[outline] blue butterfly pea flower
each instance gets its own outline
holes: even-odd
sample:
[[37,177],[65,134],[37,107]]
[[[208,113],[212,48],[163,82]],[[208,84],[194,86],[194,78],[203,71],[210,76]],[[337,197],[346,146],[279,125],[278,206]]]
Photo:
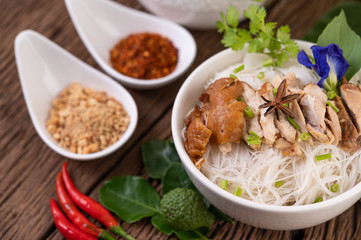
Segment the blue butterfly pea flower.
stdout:
[[308,68],[313,70],[319,75],[320,79],[318,83],[319,86],[324,88],[328,91],[332,91],[337,92],[337,83],[341,80],[349,66],[347,60],[343,57],[343,53],[337,44],[330,44],[329,46],[323,47],[315,45],[311,47],[313,53],[314,61],[313,63],[303,49],[298,55],[297,58],[299,62]]

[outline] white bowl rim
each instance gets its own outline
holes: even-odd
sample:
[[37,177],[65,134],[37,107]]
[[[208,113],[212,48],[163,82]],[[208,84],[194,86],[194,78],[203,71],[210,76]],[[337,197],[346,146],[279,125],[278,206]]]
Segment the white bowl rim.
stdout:
[[[204,71],[209,62],[231,53],[232,49],[225,49],[209,58],[200,65],[190,74],[181,87],[176,97],[173,108],[171,122],[172,122],[171,127],[174,144],[179,155],[182,163],[189,172],[203,183],[206,188],[214,194],[226,199],[236,204],[242,205],[249,208],[261,210],[267,212],[293,213],[300,212],[311,212],[316,209],[318,210],[334,206],[347,199],[355,197],[357,195],[361,195],[361,182],[360,182],[350,189],[344,192],[339,195],[316,204],[311,204],[296,206],[279,206],[262,203],[253,202],[253,201],[235,196],[235,195],[221,189],[207,178],[193,163],[190,159],[184,148],[181,134],[176,127],[179,117],[185,118],[183,116],[179,116],[176,110],[180,108],[180,104],[181,98],[187,90],[188,85],[190,85],[194,77],[200,72]],[[295,40],[298,44],[306,47],[310,47],[316,43],[299,40]]]

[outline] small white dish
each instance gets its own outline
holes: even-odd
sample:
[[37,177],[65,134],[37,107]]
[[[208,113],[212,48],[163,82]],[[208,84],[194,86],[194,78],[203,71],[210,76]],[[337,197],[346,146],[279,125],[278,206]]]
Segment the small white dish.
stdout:
[[[196,53],[196,46],[195,41],[191,34],[184,28],[168,20],[129,8],[108,0],[65,0],[66,6],[75,27],[79,35],[89,52],[104,71],[126,86],[139,89],[148,89],[160,87],[165,85],[176,79],[188,69],[194,60]],[[169,39],[178,50],[178,63],[174,71],[170,74],[162,78],[149,80],[139,79],[134,78],[121,74],[112,67],[110,63],[110,50],[122,39],[132,34],[146,32],[157,33]]]
[[[15,40],[15,56],[22,89],[27,107],[34,126],[39,135],[46,144],[56,152],[68,158],[78,160],[91,160],[106,156],[121,147],[130,137],[134,132],[137,122],[138,116],[136,103],[128,91],[109,77],[88,65],[37,32],[30,30],[26,30],[18,34]],[[51,108],[51,101],[65,88],[72,82],[76,82],[85,87],[89,87],[97,91],[105,91],[108,95],[113,97],[121,103],[130,116],[130,122],[128,127],[124,134],[116,143],[101,151],[88,154],[78,154],[60,146],[46,128],[46,122],[49,117],[49,113]]]
[[[220,72],[230,66],[242,62],[247,51],[246,48],[241,51],[237,52],[227,49],[209,58],[195,69],[187,78],[180,89],[176,97],[172,111],[171,128],[174,143],[183,165],[189,177],[200,192],[216,207],[231,217],[242,222],[256,227],[275,230],[288,230],[305,228],[317,225],[327,221],[335,217],[345,211],[361,198],[361,183],[359,183],[347,191],[335,197],[319,203],[299,206],[276,206],[254,202],[249,200],[238,197],[226,191],[222,190],[204,175],[193,163],[189,157],[184,147],[183,132],[185,117],[195,105],[199,103],[198,98],[204,89],[208,81],[218,72]],[[310,47],[315,44],[303,41],[297,41],[299,48],[304,50],[310,53]],[[357,75],[361,77],[361,70]]]

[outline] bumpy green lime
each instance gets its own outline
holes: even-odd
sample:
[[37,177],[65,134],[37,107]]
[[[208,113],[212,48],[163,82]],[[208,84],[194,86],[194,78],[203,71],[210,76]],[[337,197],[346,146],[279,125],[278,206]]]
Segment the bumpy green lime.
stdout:
[[175,228],[179,230],[192,230],[197,229],[201,227],[209,227],[214,221],[214,216],[207,208],[200,196],[197,192],[191,189],[181,188],[175,188],[169,192],[164,195],[160,203],[162,212],[168,224]]

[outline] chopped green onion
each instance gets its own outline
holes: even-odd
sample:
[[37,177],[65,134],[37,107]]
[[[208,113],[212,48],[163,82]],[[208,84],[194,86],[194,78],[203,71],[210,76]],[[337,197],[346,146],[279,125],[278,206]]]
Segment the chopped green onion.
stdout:
[[244,102],[245,101],[243,97],[238,97],[235,99],[239,102]]
[[280,187],[284,184],[283,181],[278,181],[276,182],[275,183],[275,187],[278,188]]
[[286,104],[281,104],[284,106],[288,108],[289,107],[289,103],[284,103]]
[[314,160],[319,161],[327,159],[330,159],[332,156],[332,154],[330,153],[327,154],[319,155],[314,158],[316,159]]
[[322,202],[323,200],[323,198],[319,196],[315,199],[314,203]]
[[264,77],[264,72],[260,72],[257,76],[258,79],[263,79]]
[[273,95],[276,96],[278,89],[279,88],[273,88],[272,91]]
[[247,116],[247,117],[252,118],[254,117],[254,114],[252,110],[248,105],[244,110],[244,111]]
[[331,108],[337,112],[341,111],[333,104],[329,101],[328,101],[325,103],[331,107]]
[[245,66],[243,65],[240,66],[233,70],[233,73],[237,74],[239,72],[243,70]]
[[288,120],[295,129],[298,130],[300,129],[299,125],[290,117],[288,117]]
[[238,79],[237,78],[234,74],[230,74],[229,77],[234,79]]
[[248,135],[246,139],[248,145],[259,145],[261,144],[261,140],[260,137],[254,132],[252,131],[248,132],[252,135]]
[[234,195],[238,196],[239,197],[240,197],[243,191],[243,189],[237,186],[236,186],[234,190]]
[[221,180],[220,185],[221,188],[225,190],[227,190],[228,186],[228,180]]
[[268,59],[262,62],[262,65],[265,67],[272,66],[273,64],[273,62],[271,58],[269,59]]
[[300,134],[300,136],[301,140],[305,141],[310,139],[310,134],[307,132]]
[[337,184],[333,184],[330,188],[331,192],[335,192],[334,193],[339,191],[339,185]]
[[327,94],[328,99],[332,100],[333,99],[337,96],[337,93],[334,91],[328,91]]

